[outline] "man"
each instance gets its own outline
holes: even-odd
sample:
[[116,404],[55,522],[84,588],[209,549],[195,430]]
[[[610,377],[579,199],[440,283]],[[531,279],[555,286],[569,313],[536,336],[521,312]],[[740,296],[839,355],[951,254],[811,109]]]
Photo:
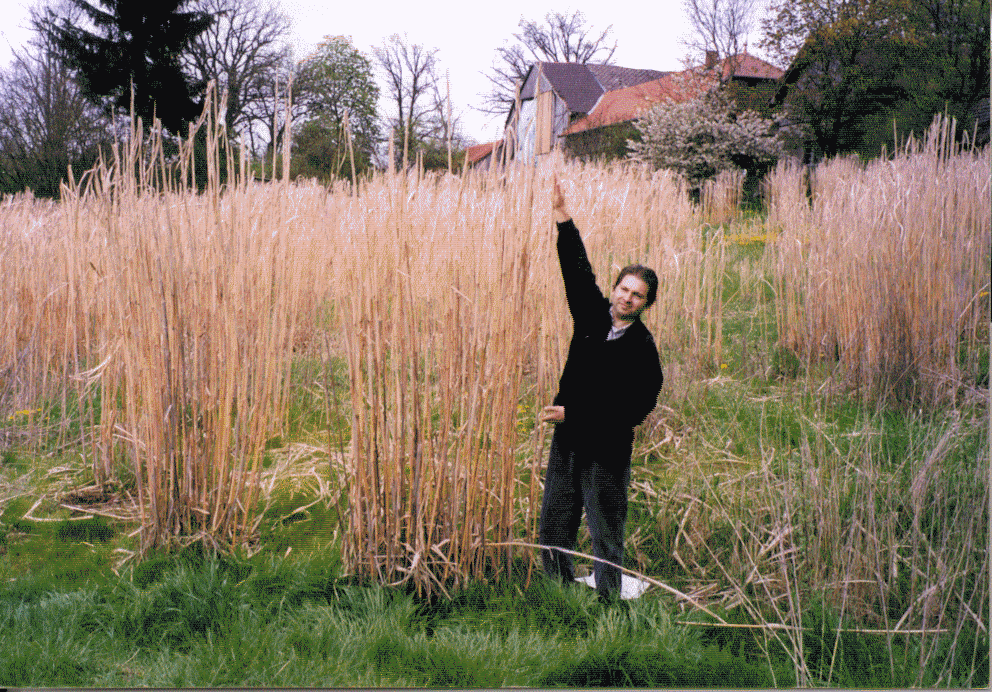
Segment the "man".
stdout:
[[[574,550],[583,507],[592,538],[594,556],[618,565],[622,564],[633,431],[655,407],[663,378],[658,354],[652,335],[640,320],[640,314],[655,301],[658,283],[655,271],[637,264],[622,269],[608,300],[599,289],[580,235],[565,207],[563,193],[555,181],[553,211],[558,230],[557,247],[568,305],[573,319],[573,335],[553,405],[544,407],[539,420],[556,424],[551,445],[540,522],[540,544]],[[610,603],[617,595],[621,584],[621,570],[596,561],[593,569],[600,599]],[[560,551],[541,550],[544,573],[568,583],[575,579],[571,556]]]

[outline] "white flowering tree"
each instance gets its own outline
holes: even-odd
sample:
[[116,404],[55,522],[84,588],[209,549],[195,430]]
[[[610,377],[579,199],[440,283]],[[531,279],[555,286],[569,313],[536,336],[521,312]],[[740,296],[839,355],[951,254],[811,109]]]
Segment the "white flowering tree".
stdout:
[[721,171],[736,168],[751,172],[766,171],[784,151],[778,135],[779,125],[775,121],[748,110],[738,113],[733,100],[721,89],[714,89],[685,100],[671,99],[658,103],[635,122],[641,141],[629,140],[630,157],[653,167],[670,169],[685,178],[694,189]]

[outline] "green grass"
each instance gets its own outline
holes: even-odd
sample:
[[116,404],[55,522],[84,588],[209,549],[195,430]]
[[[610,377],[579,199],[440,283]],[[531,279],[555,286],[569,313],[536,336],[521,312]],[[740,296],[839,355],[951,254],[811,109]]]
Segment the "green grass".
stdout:
[[[656,593],[614,606],[601,605],[592,589],[577,585],[566,588],[543,580],[489,585],[475,584],[447,599],[425,600],[407,592],[337,578],[322,561],[265,558],[222,559],[188,551],[135,571],[132,578],[78,588],[28,588],[19,580],[0,583],[0,683],[7,686],[178,687],[236,686],[617,687],[761,688],[796,684],[785,652],[762,653],[761,637],[750,630],[678,625],[670,600]],[[899,655],[893,667],[883,637],[845,633],[835,650],[837,613],[821,606],[810,611],[806,647],[810,667],[825,679],[832,663],[834,684],[883,687],[907,685],[913,680],[913,649]],[[748,618],[725,612],[727,620],[746,623]],[[981,655],[977,641],[970,643],[971,655]]]
[[232,560],[186,557],[163,562],[151,580],[148,573],[104,586],[64,590],[29,591],[8,581],[0,589],[0,656],[7,662],[0,684],[15,686],[426,686],[430,687],[569,686],[580,684],[609,685],[625,682],[660,685],[670,680],[721,682],[726,686],[762,686],[769,681],[759,662],[724,653],[725,668],[703,664],[703,646],[699,633],[671,623],[667,605],[661,598],[646,598],[625,606],[601,606],[592,590],[581,586],[566,588],[540,580],[530,585],[475,586],[444,603],[423,601],[408,593],[331,578],[324,566],[310,561]]

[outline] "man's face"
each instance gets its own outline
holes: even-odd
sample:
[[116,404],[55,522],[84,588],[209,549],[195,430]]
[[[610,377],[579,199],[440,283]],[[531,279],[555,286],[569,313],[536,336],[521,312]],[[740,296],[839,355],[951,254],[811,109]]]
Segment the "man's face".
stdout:
[[640,278],[629,273],[617,284],[612,293],[613,317],[626,321],[630,321],[638,317],[645,308],[647,303],[648,285]]

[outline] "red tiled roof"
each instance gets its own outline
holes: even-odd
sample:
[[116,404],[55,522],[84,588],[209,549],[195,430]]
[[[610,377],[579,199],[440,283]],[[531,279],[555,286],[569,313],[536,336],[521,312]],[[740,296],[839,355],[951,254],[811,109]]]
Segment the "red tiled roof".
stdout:
[[[635,119],[645,110],[656,103],[669,99],[679,101],[694,97],[716,85],[716,79],[712,72],[701,66],[677,73],[669,73],[659,79],[604,93],[587,115],[574,121],[564,133],[566,135]],[[781,78],[785,72],[761,59],[746,53],[733,58],[725,58],[718,67],[725,80],[733,66],[735,77],[774,80]]]
[[722,59],[720,68],[723,80],[730,76],[730,70],[734,66],[734,77],[778,80],[784,75],[784,71],[759,58],[745,52],[739,55]]
[[669,100],[681,101],[695,96],[712,87],[716,81],[711,78],[694,79],[682,73],[670,74],[658,79],[604,94],[589,114],[572,123],[564,134],[567,135],[595,128],[635,119],[645,110],[662,101]]
[[466,162],[469,164],[474,164],[492,152],[493,149],[497,142],[488,142],[471,146],[466,149]]

